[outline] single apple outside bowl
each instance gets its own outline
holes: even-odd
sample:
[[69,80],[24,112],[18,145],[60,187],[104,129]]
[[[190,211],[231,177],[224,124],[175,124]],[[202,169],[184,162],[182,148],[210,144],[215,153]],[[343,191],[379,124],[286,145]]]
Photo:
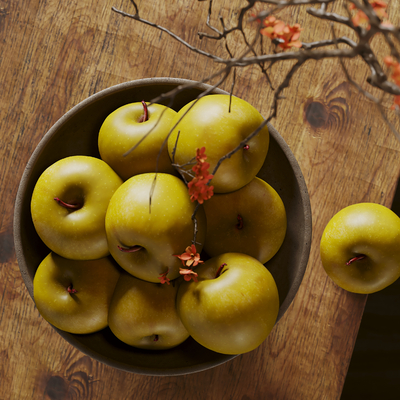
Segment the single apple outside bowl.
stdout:
[[[164,103],[177,111],[210,86],[187,80],[172,78],[151,78],[137,80],[117,85],[94,94],[77,105],[56,122],[54,126],[46,133],[31,156],[21,180],[15,204],[14,225],[14,239],[17,258],[22,276],[29,293],[33,300],[33,278],[37,267],[49,252],[48,248],[42,243],[35,231],[30,212],[30,202],[35,183],[44,170],[59,159],[73,155],[87,155],[99,157],[97,140],[100,127],[107,115],[122,105],[133,102],[148,101],[183,84],[192,84],[190,88],[184,90],[175,97],[172,105]],[[285,313],[297,293],[306,269],[311,245],[311,208],[307,189],[302,173],[294,156],[285,142],[276,130],[269,124],[270,136],[270,144],[266,160],[258,175],[272,186],[282,198],[286,208],[288,224],[286,236],[281,249],[266,265],[276,281],[280,299],[280,308],[277,322]],[[237,356],[219,354],[206,349],[190,338],[180,345],[169,350],[157,351],[143,350],[126,345],[117,339],[108,328],[93,334],[83,335],[70,334],[54,328],[65,340],[90,357],[108,365],[122,370],[140,374],[165,376],[180,375],[202,371],[229,361]],[[216,88],[213,93],[227,93]]]

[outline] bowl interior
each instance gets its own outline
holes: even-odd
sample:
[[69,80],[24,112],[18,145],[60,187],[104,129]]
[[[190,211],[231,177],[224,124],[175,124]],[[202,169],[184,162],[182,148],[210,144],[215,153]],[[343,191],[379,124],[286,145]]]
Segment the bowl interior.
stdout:
[[[117,108],[130,102],[149,101],[183,84],[192,84],[191,88],[186,89],[174,98],[173,102],[165,101],[160,102],[178,111],[182,106],[194,99],[210,86],[180,79],[168,78],[150,78],[124,83],[99,92],[80,103],[63,116],[45,135],[30,158],[22,177],[16,199],[14,221],[14,238],[17,257],[21,273],[29,293],[33,299],[33,278],[38,265],[49,252],[36,233],[32,221],[30,211],[30,200],[36,181],[45,169],[59,159],[73,155],[87,155],[99,157],[97,142],[98,133],[104,119]],[[286,207],[288,226],[286,237],[280,250],[266,265],[277,283],[280,299],[279,321],[296,295],[306,268],[311,244],[311,212],[308,194],[304,179],[298,164],[289,148],[277,131],[270,125],[270,146],[266,160],[258,176],[266,181],[279,193]],[[59,330],[55,328],[60,335],[84,353],[108,365],[131,372],[150,375],[177,375],[201,371],[223,363],[235,357],[219,354],[205,349],[190,338],[182,344],[173,349],[155,352],[137,349],[120,342],[108,329],[89,335],[74,335]],[[220,90],[214,90],[214,93],[227,93]]]

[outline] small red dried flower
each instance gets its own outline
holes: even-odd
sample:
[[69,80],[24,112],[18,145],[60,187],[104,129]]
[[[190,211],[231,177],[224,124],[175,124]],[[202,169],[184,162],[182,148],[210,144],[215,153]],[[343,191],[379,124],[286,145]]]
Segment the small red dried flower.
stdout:
[[184,276],[183,277],[185,281],[189,281],[192,279],[194,280],[192,281],[198,282],[197,278],[198,274],[192,270],[190,269],[186,269],[180,268],[180,274]]
[[197,201],[201,204],[213,196],[213,186],[208,185],[209,181],[214,177],[208,171],[210,164],[205,161],[207,157],[205,153],[205,147],[196,150],[196,163],[191,170],[195,173],[195,177],[188,184],[190,198],[192,202]]
[[201,254],[197,253],[196,247],[193,243],[192,245],[186,248],[184,253],[180,255],[174,255],[174,256],[179,258],[184,266],[193,267],[197,266],[199,263],[203,263],[204,262],[200,259],[200,255]]
[[280,47],[285,49],[293,47],[297,47],[298,48],[302,47],[302,43],[298,40],[300,36],[301,28],[299,24],[296,24],[292,26],[288,25],[285,26],[279,36],[279,38],[283,40],[283,41],[284,42],[279,44]]
[[196,152],[196,161],[199,163],[204,163],[207,158],[206,154],[205,153],[205,147],[200,148],[202,149],[197,149]]
[[277,34],[278,31],[282,30],[285,24],[281,21],[276,19],[276,17],[272,16],[267,16],[263,21],[263,25],[266,27],[259,30],[261,34],[268,37],[272,39],[276,39],[278,37]]
[[[387,8],[387,4],[381,0],[369,0],[369,1],[375,13],[379,18],[383,19],[388,17],[388,16],[385,10]],[[369,23],[369,19],[365,13],[361,10],[357,10],[356,14],[353,16],[352,21],[355,27],[365,23]],[[350,10],[354,10],[358,8],[352,3],[348,6]],[[383,24],[386,26],[391,26],[390,22],[384,22]],[[368,24],[367,29],[370,29],[370,25]]]
[[384,60],[385,64],[392,69],[391,71],[392,73],[391,77],[393,78],[396,83],[396,84],[400,86],[400,63],[397,61],[392,58],[394,57],[388,56],[384,58]]
[[160,279],[160,283],[162,284],[167,283],[169,286],[170,284],[170,280],[167,276],[167,275],[169,271],[169,269],[167,269],[167,271],[163,273],[160,273],[158,279]]
[[299,48],[303,46],[299,40],[301,29],[299,24],[292,25],[294,26],[286,25],[283,21],[277,20],[275,16],[270,16],[264,19],[263,24],[265,27],[260,30],[260,33],[272,39],[280,39],[279,47],[286,49],[293,47]]
[[388,15],[385,10],[387,8],[387,4],[384,1],[380,0],[372,0],[374,1],[370,1],[370,3],[375,12],[379,18],[387,18],[388,16]]
[[202,204],[213,196],[213,186],[206,185],[213,175],[208,175],[205,179],[201,179],[196,177],[188,184],[189,193],[191,201],[193,202],[197,200],[200,204]]
[[[390,56],[386,56],[384,59],[385,64],[390,68],[391,68],[391,77],[399,87],[400,85],[400,63],[396,60],[395,60]],[[391,108],[394,109],[400,106],[400,96],[398,95],[394,97],[394,103]]]
[[400,107],[400,95],[396,95],[395,97],[394,95],[394,103],[391,108],[394,110],[395,108],[396,110],[396,105],[399,109]]

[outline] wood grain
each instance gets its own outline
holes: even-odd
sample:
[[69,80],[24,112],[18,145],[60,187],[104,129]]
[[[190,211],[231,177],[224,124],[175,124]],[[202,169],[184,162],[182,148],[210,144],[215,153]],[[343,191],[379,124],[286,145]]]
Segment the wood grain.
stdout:
[[[324,272],[319,259],[319,242],[325,223],[342,207],[359,201],[369,201],[391,206],[400,165],[400,146],[383,122],[374,106],[347,83],[338,61],[308,62],[296,75],[282,102],[278,118],[272,122],[290,146],[300,164],[309,189],[313,214],[313,239],[309,264],[301,287],[289,310],[261,347],[226,364],[208,371],[180,377],[150,377],[131,374],[108,367],[82,354],[60,338],[39,315],[22,282],[13,248],[12,226],[14,202],[20,177],[33,150],[47,130],[69,109],[88,96],[114,84],[144,77],[169,76],[199,80],[217,68],[209,59],[194,54],[164,34],[113,13],[111,6],[132,12],[129,0],[81,1],[30,0],[0,1],[0,190],[0,352],[0,399],[186,399],[190,400],[217,399],[249,400],[266,399],[339,399],[367,296],[348,293],[335,286]],[[142,17],[157,22],[179,34],[190,43],[220,55],[225,52],[220,43],[197,39],[197,32],[206,30],[207,2],[186,2],[182,0],[138,0]],[[266,116],[269,112],[272,95],[256,66],[239,71],[235,94],[250,102]],[[303,41],[329,34],[329,29],[305,13],[282,13],[305,27]],[[217,0],[214,5],[227,17],[234,17],[234,6],[246,4],[242,1]],[[356,60],[347,63],[350,74],[361,83],[369,72]],[[287,70],[288,65],[276,65],[270,73],[276,85]],[[392,21],[396,23],[400,16],[399,1],[392,1],[389,9]],[[230,43],[235,52],[241,49]],[[217,23],[217,11],[212,22]]]

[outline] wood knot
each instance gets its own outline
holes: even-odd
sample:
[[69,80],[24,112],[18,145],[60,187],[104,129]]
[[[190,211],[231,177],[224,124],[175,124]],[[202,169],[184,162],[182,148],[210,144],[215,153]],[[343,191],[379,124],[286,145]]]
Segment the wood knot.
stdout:
[[316,129],[325,127],[329,118],[329,113],[325,106],[321,102],[315,101],[312,99],[308,99],[304,106],[304,120],[309,123],[312,127]]
[[60,376],[51,376],[46,385],[44,396],[45,399],[52,400],[64,399],[66,396],[68,392],[68,387],[69,385],[67,381]]
[[346,84],[340,84],[331,89],[328,84],[324,86],[324,91],[316,97],[314,96],[307,99],[303,104],[303,120],[305,124],[309,125],[314,132],[341,132],[347,129],[350,111],[347,99],[349,95]]
[[11,228],[6,230],[0,231],[0,263],[5,263],[10,262],[13,260],[14,254],[14,245],[13,236]]

